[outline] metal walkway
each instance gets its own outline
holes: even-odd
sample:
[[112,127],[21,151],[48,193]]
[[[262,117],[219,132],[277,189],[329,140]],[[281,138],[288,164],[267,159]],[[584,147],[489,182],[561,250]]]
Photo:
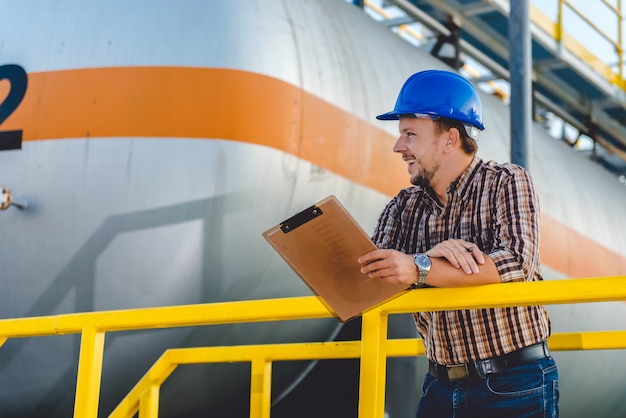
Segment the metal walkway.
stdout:
[[[532,38],[533,97],[536,110],[542,109],[553,113],[606,150],[601,157],[605,166],[618,174],[626,175],[626,84],[623,73],[621,30],[615,40],[604,34],[596,25],[614,25],[622,21],[620,0],[616,8],[604,0],[596,0],[599,7],[608,7],[615,16],[615,22],[592,22],[566,0],[555,0],[558,12],[558,21],[554,22],[531,3],[529,12],[531,19],[530,30]],[[440,37],[438,44],[447,43],[456,47],[456,56],[441,58],[453,67],[461,67],[463,54],[487,68],[491,74],[475,81],[490,81],[489,78],[509,80],[508,61],[509,54],[508,27],[509,1],[503,0],[387,0],[383,5],[395,5],[404,12],[405,16],[386,20],[386,24],[391,27],[418,22]],[[575,14],[612,45],[616,53],[617,71],[603,63],[571,36],[564,32],[562,18],[564,8]],[[593,157],[598,157],[596,146]]]

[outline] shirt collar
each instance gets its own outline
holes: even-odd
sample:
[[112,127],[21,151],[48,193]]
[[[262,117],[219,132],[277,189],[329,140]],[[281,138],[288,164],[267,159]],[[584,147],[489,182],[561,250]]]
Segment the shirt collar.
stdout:
[[447,194],[450,195],[455,193],[458,189],[462,195],[466,187],[465,187],[473,176],[473,174],[476,168],[483,160],[475,154],[472,161],[459,177],[450,184],[447,189]]

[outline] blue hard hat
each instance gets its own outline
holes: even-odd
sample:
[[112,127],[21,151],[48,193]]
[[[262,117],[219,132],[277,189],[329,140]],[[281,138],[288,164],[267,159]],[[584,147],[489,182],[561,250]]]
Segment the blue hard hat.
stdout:
[[[404,84],[399,94],[393,111],[376,116],[380,120],[398,120],[401,115],[411,114],[436,116],[448,118],[460,121],[465,125],[470,125],[483,131],[484,127],[482,120],[482,105],[478,93],[472,84],[461,76],[453,72],[438,70],[427,70],[411,75]],[[468,135],[471,130],[477,131],[468,126]]]

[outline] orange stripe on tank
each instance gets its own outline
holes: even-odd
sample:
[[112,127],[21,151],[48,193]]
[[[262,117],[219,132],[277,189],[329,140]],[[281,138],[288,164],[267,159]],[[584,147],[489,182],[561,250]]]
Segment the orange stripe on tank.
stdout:
[[23,129],[24,141],[63,138],[119,137],[160,137],[215,138],[254,143],[280,149],[390,195],[408,184],[405,165],[389,151],[394,141],[386,132],[286,82],[260,74],[229,69],[173,67],[115,67],[108,68],[56,71],[30,74],[28,90],[22,103],[1,129]]
[[542,214],[541,221],[541,244],[540,248],[542,263],[555,269],[569,277],[575,278],[626,275],[626,257],[612,251],[546,214]]

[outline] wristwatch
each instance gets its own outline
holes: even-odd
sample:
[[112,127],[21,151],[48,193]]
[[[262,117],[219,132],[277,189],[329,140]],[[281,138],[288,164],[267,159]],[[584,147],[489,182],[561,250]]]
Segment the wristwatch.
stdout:
[[421,253],[417,253],[414,258],[414,262],[418,269],[418,281],[411,286],[411,288],[420,288],[425,286],[427,277],[431,267],[431,261],[428,255]]

